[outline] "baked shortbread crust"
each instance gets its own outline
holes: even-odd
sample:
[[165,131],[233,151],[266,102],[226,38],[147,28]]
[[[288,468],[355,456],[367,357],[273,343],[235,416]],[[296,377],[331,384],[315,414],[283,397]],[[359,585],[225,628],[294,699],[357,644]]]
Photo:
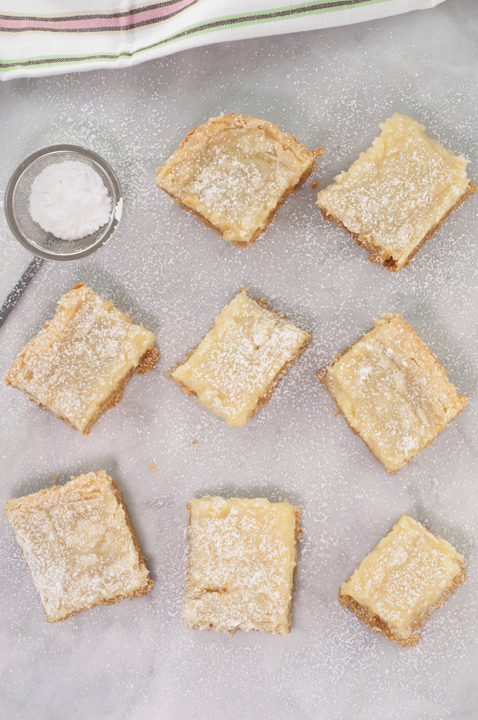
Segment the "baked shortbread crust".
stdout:
[[133,372],[141,374],[149,371],[159,359],[159,352],[154,346],[155,336],[141,325],[134,325],[129,315],[120,311],[82,283],[60,298],[55,316],[20,352],[6,377],[6,383],[25,393],[42,408],[46,408],[84,435],[88,434],[91,427],[105,411],[118,403]]
[[310,152],[305,146],[270,122],[238,114],[220,115],[201,125],[187,135],[184,141],[163,166],[157,169],[156,184],[167,193],[185,210],[195,215],[206,225],[239,248],[251,245],[263,233],[286,198],[303,184],[317,164],[315,159],[322,154],[323,148]]
[[288,634],[290,630],[297,548],[301,533],[299,522],[300,509],[286,502],[272,503],[265,499],[225,499],[218,497],[205,497],[190,502],[188,506],[190,517],[188,529],[189,549],[186,586],[183,611],[183,621],[189,628],[212,629],[233,634],[235,630],[258,630],[270,633]]
[[197,396],[199,404],[203,405],[225,420],[232,427],[241,427],[253,417],[259,409],[269,401],[279,381],[295,363],[311,342],[311,335],[297,328],[283,315],[269,309],[265,300],[255,301],[243,288],[217,318],[213,327],[202,340],[182,361],[171,369],[169,376],[180,385],[184,393]]
[[404,268],[450,213],[478,189],[466,176],[467,160],[462,156],[456,156],[425,134],[425,126],[405,115],[396,114],[380,125],[382,133],[348,170],[335,177],[336,182],[318,193],[317,203],[324,217],[350,233],[358,244],[370,253],[369,260],[382,264],[391,272]]
[[415,520],[404,513],[393,528],[365,558],[348,580],[341,585],[338,598],[344,607],[349,609],[373,631],[381,634],[402,646],[414,646],[421,638],[420,631],[424,622],[434,610],[442,606],[466,578],[466,571],[463,558],[450,543],[431,533]]
[[375,321],[375,327],[343,353],[336,356],[331,363],[318,372],[317,376],[325,386],[353,432],[360,436],[374,456],[390,474],[394,474],[435,439],[438,434],[464,409],[468,399],[458,393],[447,377],[446,372],[428,347],[408,323],[395,313],[386,313]]
[[45,610],[47,621],[52,623],[63,620],[95,606],[115,603],[127,598],[134,599],[148,594],[153,586],[145,558],[142,553],[136,535],[125,507],[123,498],[114,480],[101,470],[79,476],[62,486],[54,486],[28,496],[7,501],[4,512],[14,530],[16,538],[23,552]]

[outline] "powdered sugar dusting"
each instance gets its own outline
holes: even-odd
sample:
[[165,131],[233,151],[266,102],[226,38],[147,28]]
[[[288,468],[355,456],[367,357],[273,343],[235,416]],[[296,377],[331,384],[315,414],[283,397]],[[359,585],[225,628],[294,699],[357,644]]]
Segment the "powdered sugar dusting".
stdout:
[[84,610],[101,603],[149,591],[150,587],[149,572],[139,557],[126,521],[124,510],[118,500],[110,479],[103,471],[74,478],[63,487],[55,486],[42,492],[16,500],[8,500],[5,513],[14,530],[41,598],[49,623],[64,619],[70,614]]
[[99,174],[89,165],[83,162],[68,160],[47,166],[35,178],[32,185],[29,203],[29,209],[32,219],[40,225],[45,232],[50,232],[58,238],[69,240],[76,240],[94,233],[110,220],[112,202],[105,185]]
[[216,319],[215,325],[203,339],[190,358],[170,374],[188,393],[194,393],[198,398],[198,402],[225,419],[231,427],[242,427],[256,413],[261,403],[269,398],[279,377],[291,366],[310,341],[310,336],[278,314],[258,303],[243,289]]
[[423,621],[430,610],[440,605],[464,578],[463,558],[447,541],[435,536],[410,517],[404,514],[393,528],[367,556],[340,589],[341,596],[350,596],[364,609],[380,617],[396,641],[413,644],[419,641],[419,633]]
[[401,468],[436,438],[438,434],[449,424],[466,405],[467,398],[459,395],[455,387],[449,382],[445,371],[437,362],[436,358],[406,321],[395,313],[387,313],[377,320],[374,328],[358,341],[336,362],[328,368],[322,380],[353,430],[358,433],[380,462],[392,474]]
[[467,191],[469,183],[466,173],[466,160],[461,156],[457,157],[426,135],[424,126],[409,117],[397,113],[380,125],[382,132],[373,142],[372,147],[360,156],[348,171],[336,177],[336,183],[319,192],[317,201],[321,209],[344,225],[350,232],[355,233],[376,260],[392,262],[400,269],[406,263],[409,256],[424,238],[451,210]]
[[154,342],[154,335],[143,328],[132,323],[129,317],[119,311],[89,288],[80,284],[60,298],[56,315],[20,352],[7,377],[8,383],[24,392],[33,400],[68,422],[80,432],[85,432],[101,406],[129,371],[136,367],[142,357]]
[[[52,627],[47,625],[24,560],[6,520],[2,523],[0,603],[4,647],[2,712],[10,720],[109,718],[175,720],[251,719],[286,720],[441,720],[460,717],[475,720],[477,649],[472,637],[478,609],[478,495],[476,491],[478,344],[474,330],[477,314],[476,195],[455,212],[403,272],[392,274],[371,263],[345,232],[324,221],[315,203],[317,192],[307,183],[287,201],[259,243],[242,253],[184,212],[154,185],[155,170],[178,146],[188,131],[223,109],[269,119],[312,148],[325,145],[325,151],[311,179],[325,187],[371,145],[379,123],[397,111],[421,119],[429,135],[469,159],[468,174],[475,182],[478,175],[478,87],[476,78],[474,0],[449,0],[432,9],[345,28],[211,46],[123,70],[0,83],[0,114],[6,142],[0,172],[3,188],[17,163],[38,148],[62,141],[86,146],[100,153],[116,170],[125,194],[124,219],[109,244],[86,261],[45,265],[2,329],[1,373],[6,374],[18,351],[54,314],[58,298],[81,280],[157,335],[163,360],[147,376],[127,385],[122,402],[83,437],[12,390],[2,386],[0,425],[3,498],[17,497],[99,467],[118,481],[156,584],[146,598],[95,609]],[[304,537],[299,549],[291,633],[287,636],[237,632],[233,635],[190,631],[181,621],[185,580],[187,501],[206,495],[258,497],[300,505]],[[373,319],[386,309],[401,313],[433,351],[460,392],[471,398],[465,410],[438,439],[392,479],[339,417],[334,418],[333,404],[314,373],[368,330]],[[313,333],[313,344],[279,386],[270,402],[243,429],[235,429],[179,392],[166,373],[210,328],[212,319],[242,286],[285,313],[300,328]],[[469,577],[445,606],[429,619],[419,646],[405,650],[371,633],[338,603],[337,589],[404,511],[450,542],[465,556]],[[0,217],[0,267],[8,271],[7,291],[27,260]]]
[[232,633],[237,629],[248,631],[252,629],[273,633],[287,634],[290,629],[290,618],[296,557],[296,545],[299,533],[296,515],[301,511],[288,503],[270,503],[266,499],[206,498],[190,502],[188,575],[182,619],[191,628],[214,629]]
[[298,183],[303,173],[314,161],[314,155],[289,135],[280,131],[275,125],[255,118],[247,118],[240,115],[221,115],[196,128],[160,170],[156,181],[159,186],[185,205],[199,213],[219,229],[226,240],[249,242],[257,230],[264,227],[270,214],[276,207],[283,194]]

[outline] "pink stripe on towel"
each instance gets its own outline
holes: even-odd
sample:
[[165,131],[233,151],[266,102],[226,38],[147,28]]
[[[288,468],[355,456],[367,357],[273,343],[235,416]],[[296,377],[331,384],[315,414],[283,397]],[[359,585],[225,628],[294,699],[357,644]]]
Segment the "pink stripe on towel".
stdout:
[[194,3],[196,0],[180,0],[168,6],[143,11],[120,17],[90,17],[54,20],[44,19],[28,19],[0,18],[0,30],[7,30],[58,30],[69,31],[88,30],[92,31],[105,29],[124,30],[130,29],[141,23],[158,21],[166,18]]

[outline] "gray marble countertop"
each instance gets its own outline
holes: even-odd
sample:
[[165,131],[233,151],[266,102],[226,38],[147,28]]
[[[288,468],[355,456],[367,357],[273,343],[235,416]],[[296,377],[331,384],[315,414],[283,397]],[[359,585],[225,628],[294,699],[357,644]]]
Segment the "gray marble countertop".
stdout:
[[[116,168],[126,194],[124,220],[112,241],[92,258],[77,263],[45,264],[1,331],[0,375],[4,375],[18,351],[53,313],[59,296],[83,280],[157,334],[162,357],[159,366],[147,376],[132,378],[118,407],[107,412],[85,438],[1,383],[1,503],[90,470],[106,469],[121,488],[156,583],[147,598],[94,609],[65,622],[49,626],[8,522],[0,521],[1,717],[7,720],[209,720],[412,720],[473,719],[477,717],[478,521],[477,457],[478,299],[476,195],[455,213],[406,269],[394,275],[371,263],[346,233],[321,219],[310,182],[288,200],[265,235],[247,252],[233,247],[185,213],[153,185],[154,172],[192,128],[223,109],[268,118],[312,148],[326,146],[313,177],[324,186],[371,144],[381,122],[397,110],[414,116],[447,147],[470,158],[469,177],[478,181],[478,12],[475,0],[448,0],[436,8],[362,25],[206,47],[120,71],[96,72],[0,84],[1,148],[0,193],[17,164],[34,150],[53,143],[78,143],[98,152]],[[300,549],[292,632],[288,637],[238,632],[233,636],[189,630],[181,624],[188,499],[206,494],[286,499],[301,506],[304,538]],[[430,345],[460,391],[471,398],[466,410],[434,443],[394,477],[388,475],[347,427],[313,373],[371,326],[375,317],[390,309],[401,313]],[[198,340],[241,285],[313,332],[313,345],[285,378],[269,404],[243,429],[234,429],[181,393],[165,373]],[[371,633],[337,602],[338,586],[404,511],[449,540],[467,557],[468,581],[428,622],[419,646],[405,650]],[[0,290],[4,297],[29,259],[0,218]]]

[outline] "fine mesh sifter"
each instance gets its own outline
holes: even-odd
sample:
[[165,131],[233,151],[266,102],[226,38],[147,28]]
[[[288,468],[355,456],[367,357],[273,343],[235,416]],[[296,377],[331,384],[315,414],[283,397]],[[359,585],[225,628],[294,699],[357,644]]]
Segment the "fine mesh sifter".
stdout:
[[[16,239],[35,256],[22,276],[8,296],[0,311],[0,326],[1,326],[27,286],[42,264],[44,260],[67,261],[82,259],[95,252],[109,240],[120,221],[123,201],[120,184],[113,170],[107,162],[96,153],[78,146],[70,145],[54,145],[38,151],[29,156],[16,170],[8,183],[5,195],[5,213],[8,224]],[[32,182],[47,166],[68,160],[84,162],[98,173],[106,187],[112,202],[112,211],[109,221],[95,232],[77,240],[63,240],[44,230],[30,217],[29,204]]]

